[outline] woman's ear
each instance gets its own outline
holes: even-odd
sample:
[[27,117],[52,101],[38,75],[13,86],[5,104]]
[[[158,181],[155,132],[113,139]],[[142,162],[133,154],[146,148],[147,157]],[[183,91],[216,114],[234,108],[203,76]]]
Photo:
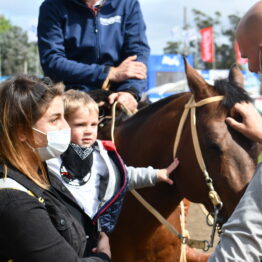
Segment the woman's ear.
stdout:
[[17,132],[17,136],[18,138],[21,142],[25,142],[27,140],[27,136],[22,128],[18,128]]

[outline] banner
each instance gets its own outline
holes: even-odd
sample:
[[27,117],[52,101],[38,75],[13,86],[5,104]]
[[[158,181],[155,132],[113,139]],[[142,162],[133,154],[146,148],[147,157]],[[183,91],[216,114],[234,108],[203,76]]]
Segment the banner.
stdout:
[[202,61],[207,62],[214,62],[214,42],[213,31],[213,27],[208,27],[200,30],[201,38],[201,57]]
[[241,57],[241,54],[238,43],[239,42],[235,41],[235,48],[236,60],[237,64],[246,64],[248,61],[248,59],[244,58]]

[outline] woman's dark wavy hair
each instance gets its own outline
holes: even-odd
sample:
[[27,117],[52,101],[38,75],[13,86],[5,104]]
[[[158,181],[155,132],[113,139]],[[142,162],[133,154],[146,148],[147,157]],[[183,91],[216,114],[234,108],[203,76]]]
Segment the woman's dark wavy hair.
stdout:
[[[54,85],[50,79],[46,78],[42,79],[32,76],[22,75],[18,75],[4,82],[0,86],[0,162],[4,167],[6,176],[7,174],[7,166],[11,165],[17,169],[36,183],[43,188],[47,188],[49,184],[44,166],[39,156],[30,146],[30,144],[34,144],[33,139],[33,126],[42,116],[48,108],[52,100],[57,96],[62,96],[63,90],[63,86],[60,84]],[[38,172],[32,168],[31,161],[36,161],[39,167]],[[21,141],[19,134],[21,134],[22,132],[26,138],[25,141]]]

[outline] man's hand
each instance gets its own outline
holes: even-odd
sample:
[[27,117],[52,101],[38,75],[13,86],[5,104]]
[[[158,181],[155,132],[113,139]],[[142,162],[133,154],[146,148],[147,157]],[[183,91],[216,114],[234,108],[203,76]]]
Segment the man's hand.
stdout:
[[127,58],[117,67],[111,67],[111,68],[108,75],[109,81],[116,82],[122,82],[128,79],[142,79],[140,80],[146,79],[147,71],[146,65],[144,63],[136,61],[137,57],[136,55]]
[[120,103],[126,107],[132,113],[136,112],[138,103],[137,102],[133,95],[127,92],[117,92],[112,94],[108,97],[110,105],[111,104],[112,104],[116,101]]
[[[227,116],[226,121],[230,126],[238,131],[248,138],[256,142],[262,142],[262,118],[256,109],[251,103],[247,103],[243,102],[244,103],[239,103],[235,104],[233,108],[231,113],[232,117],[228,117]],[[239,122],[233,118],[239,115],[242,117],[242,122]]]

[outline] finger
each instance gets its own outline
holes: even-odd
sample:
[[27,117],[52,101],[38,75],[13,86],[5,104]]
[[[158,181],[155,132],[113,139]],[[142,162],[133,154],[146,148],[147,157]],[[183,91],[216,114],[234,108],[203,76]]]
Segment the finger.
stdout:
[[226,123],[227,123],[233,128],[238,130],[242,130],[244,126],[243,124],[230,117],[227,117],[226,119]]
[[146,72],[147,70],[147,68],[145,64],[141,62],[135,61],[128,61],[125,66],[129,69],[131,68],[132,69],[136,69],[141,70]]
[[144,70],[148,70],[147,69],[146,65],[142,62],[138,61],[133,61],[131,64],[134,66]]
[[125,59],[124,62],[129,61],[135,61],[137,59],[137,55],[132,55],[134,56],[130,56]]
[[236,103],[232,109],[233,114],[231,115],[235,116],[233,115],[237,113],[239,114],[243,114],[247,109],[248,111],[250,107],[253,107],[253,105],[249,103],[243,102],[241,103]]
[[131,94],[127,92],[119,92],[118,95],[119,93],[118,97],[118,101],[125,101],[123,100],[130,102],[137,103],[137,102],[132,94]]
[[118,101],[122,103],[130,103],[137,104],[137,101],[135,100],[136,99],[130,96],[124,96],[122,97],[118,97],[117,100]]
[[127,65],[128,70],[134,72],[141,72],[142,74],[146,74],[147,72],[147,68],[143,63],[137,62],[131,62],[131,63]]
[[108,98],[109,103],[112,104],[116,101],[118,97],[118,93],[115,93],[111,94]]
[[179,161],[176,157],[172,163],[171,163],[167,169],[168,174],[169,174],[174,170],[176,170],[174,169],[178,166],[179,162]]
[[126,77],[130,79],[130,78],[143,80],[146,79],[147,75],[145,73],[138,71],[140,70],[133,71],[129,70],[126,75],[128,76]]
[[124,100],[125,101],[119,102],[132,113],[137,109],[137,102],[133,103],[135,102],[132,102]]
[[174,184],[173,180],[172,180],[168,178],[166,181],[169,185],[173,185]]

